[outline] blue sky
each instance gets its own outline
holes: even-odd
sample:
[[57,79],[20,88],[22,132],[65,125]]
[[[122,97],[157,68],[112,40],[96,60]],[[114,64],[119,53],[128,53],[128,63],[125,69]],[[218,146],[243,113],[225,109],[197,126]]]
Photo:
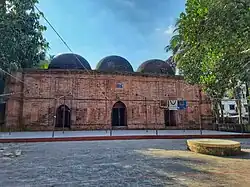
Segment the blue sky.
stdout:
[[[38,6],[45,15],[75,53],[82,55],[90,64],[94,70],[96,65],[103,57],[111,55],[119,55],[126,58],[132,65],[135,71],[142,62],[149,59],[156,58],[165,60],[170,56],[163,49],[168,43],[174,28],[174,24],[176,19],[185,7],[185,0],[41,0]],[[41,20],[42,23],[47,26],[47,30],[44,35],[50,44],[49,54],[56,54],[65,52],[69,52],[65,46],[45,21]]]

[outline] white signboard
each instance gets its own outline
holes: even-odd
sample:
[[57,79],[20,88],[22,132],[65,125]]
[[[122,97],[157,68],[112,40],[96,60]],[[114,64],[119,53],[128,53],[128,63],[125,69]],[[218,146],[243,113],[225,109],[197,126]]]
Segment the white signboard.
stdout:
[[169,110],[178,110],[178,104],[177,100],[169,100],[169,104],[168,102],[169,106]]

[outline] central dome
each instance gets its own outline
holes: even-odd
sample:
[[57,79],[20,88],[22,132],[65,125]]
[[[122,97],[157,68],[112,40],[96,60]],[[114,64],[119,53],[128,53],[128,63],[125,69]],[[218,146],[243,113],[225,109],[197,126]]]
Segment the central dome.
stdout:
[[108,56],[102,59],[97,65],[96,70],[102,71],[113,72],[134,72],[132,67],[131,65],[125,58],[118,56],[112,55],[114,56]]
[[139,66],[137,72],[145,73],[156,74],[162,74],[171,75],[175,75],[175,74],[171,66],[166,62],[162,60],[157,59],[154,59],[146,61]]
[[87,60],[81,56],[77,54],[69,53],[63,53],[65,54],[61,54],[54,57],[49,65],[49,69],[84,69],[91,70],[91,68]]

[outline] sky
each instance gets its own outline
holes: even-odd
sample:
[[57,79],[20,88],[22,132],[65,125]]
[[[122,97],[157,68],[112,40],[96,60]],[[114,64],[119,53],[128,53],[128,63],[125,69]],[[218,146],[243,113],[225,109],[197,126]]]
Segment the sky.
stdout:
[[[132,65],[135,71],[142,62],[151,59],[159,59],[166,60],[171,54],[164,52],[164,47],[168,44],[171,37],[175,22],[179,15],[185,9],[185,0],[40,0],[38,7],[74,52],[84,57],[90,64],[94,70],[98,62],[103,58],[110,55],[118,55],[127,59]],[[50,45],[50,49],[48,53],[54,55],[67,52],[69,51],[56,34],[42,18],[41,23],[47,26],[47,30],[44,35]]]

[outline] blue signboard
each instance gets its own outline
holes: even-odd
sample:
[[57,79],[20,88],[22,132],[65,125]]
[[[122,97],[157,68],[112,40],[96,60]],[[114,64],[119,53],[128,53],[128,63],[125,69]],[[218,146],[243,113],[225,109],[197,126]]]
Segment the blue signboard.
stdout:
[[123,83],[117,83],[116,86],[116,88],[123,88]]
[[187,108],[187,101],[185,100],[178,100],[177,106],[178,108],[178,110],[183,110]]

